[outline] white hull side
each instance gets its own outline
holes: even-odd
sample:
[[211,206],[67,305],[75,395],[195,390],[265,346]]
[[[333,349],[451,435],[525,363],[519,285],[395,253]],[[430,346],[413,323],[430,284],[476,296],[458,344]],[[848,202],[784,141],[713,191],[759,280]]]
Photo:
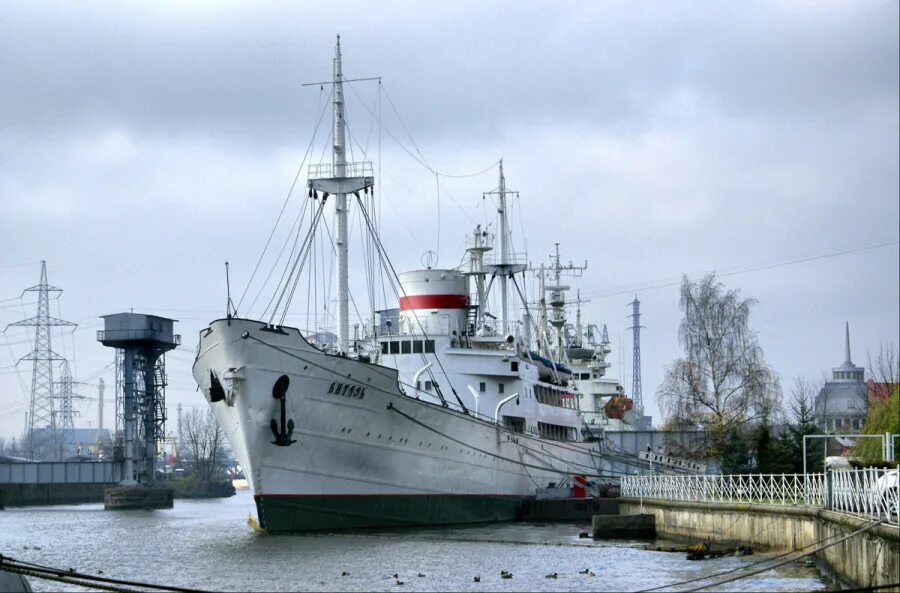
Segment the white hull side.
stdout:
[[[536,491],[567,476],[596,473],[595,458],[588,443],[562,443],[516,434],[449,409],[407,397],[398,390],[395,370],[325,354],[306,343],[297,330],[285,328],[283,333],[264,330],[261,322],[234,319],[213,322],[202,334],[193,376],[209,398],[212,372],[222,384],[226,399],[210,403],[234,450],[256,495],[417,495],[440,494],[532,497]],[[291,379],[286,398],[286,417],[294,421],[293,445],[276,447],[269,422],[280,419],[280,401],[272,397],[272,386],[282,374]],[[356,396],[333,393],[338,385],[349,385]]]

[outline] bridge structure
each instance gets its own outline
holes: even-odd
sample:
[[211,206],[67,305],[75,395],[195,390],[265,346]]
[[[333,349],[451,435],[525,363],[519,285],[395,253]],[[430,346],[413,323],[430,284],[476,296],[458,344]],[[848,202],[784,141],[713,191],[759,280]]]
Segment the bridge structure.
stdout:
[[121,461],[98,461],[94,462],[80,461],[71,462],[6,462],[0,463],[0,486],[9,485],[60,484],[109,484],[121,482],[123,478],[123,465]]

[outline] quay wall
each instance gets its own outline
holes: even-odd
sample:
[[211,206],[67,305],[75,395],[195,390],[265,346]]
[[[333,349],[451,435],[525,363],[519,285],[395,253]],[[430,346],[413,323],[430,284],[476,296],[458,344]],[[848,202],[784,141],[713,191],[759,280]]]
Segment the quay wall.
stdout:
[[104,502],[104,489],[117,485],[114,483],[87,483],[83,484],[0,484],[0,507],[56,505]]
[[[0,483],[0,510],[5,507],[59,505],[89,503],[103,503],[105,490],[119,486],[118,481],[108,483],[51,483],[17,484]],[[174,497],[178,499],[203,499],[229,497],[235,495],[235,489],[229,481],[220,481],[207,482],[188,479],[179,481],[169,481],[159,482],[160,485],[174,490]]]
[[[818,542],[829,543],[860,529],[870,521],[817,508],[743,503],[718,503],[629,498],[620,498],[619,508],[622,515],[641,514],[655,514],[657,533],[698,542],[749,545],[758,549],[777,551],[813,550]],[[836,580],[855,587],[870,587],[900,582],[900,529],[882,524],[816,553],[817,562]]]

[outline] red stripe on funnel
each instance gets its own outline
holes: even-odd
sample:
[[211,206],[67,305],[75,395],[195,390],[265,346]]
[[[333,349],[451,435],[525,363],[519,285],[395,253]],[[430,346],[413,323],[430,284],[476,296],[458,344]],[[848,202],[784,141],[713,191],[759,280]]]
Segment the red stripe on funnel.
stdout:
[[415,309],[464,309],[468,303],[468,299],[467,295],[446,294],[440,295],[416,295],[404,297],[400,297],[399,304],[400,311]]

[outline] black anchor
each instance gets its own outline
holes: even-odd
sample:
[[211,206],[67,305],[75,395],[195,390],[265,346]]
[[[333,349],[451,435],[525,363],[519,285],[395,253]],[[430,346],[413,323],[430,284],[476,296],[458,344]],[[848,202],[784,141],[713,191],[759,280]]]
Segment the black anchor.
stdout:
[[286,395],[289,384],[289,379],[287,375],[283,375],[278,378],[273,386],[272,391],[273,398],[280,400],[280,406],[281,416],[280,429],[277,421],[272,418],[270,427],[276,439],[271,442],[277,446],[288,446],[297,441],[291,439],[294,428],[294,423],[292,419],[286,421]]

